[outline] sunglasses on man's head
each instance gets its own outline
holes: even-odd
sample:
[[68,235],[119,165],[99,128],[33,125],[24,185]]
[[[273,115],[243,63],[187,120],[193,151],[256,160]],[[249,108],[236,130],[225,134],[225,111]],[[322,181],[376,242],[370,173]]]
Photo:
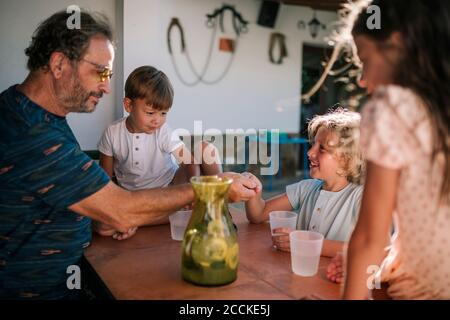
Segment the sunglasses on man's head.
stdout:
[[99,76],[100,82],[104,82],[109,78],[110,80],[114,73],[113,72],[108,66],[101,65],[82,58],[81,60],[82,60],[94,66],[101,70],[97,70],[97,72]]

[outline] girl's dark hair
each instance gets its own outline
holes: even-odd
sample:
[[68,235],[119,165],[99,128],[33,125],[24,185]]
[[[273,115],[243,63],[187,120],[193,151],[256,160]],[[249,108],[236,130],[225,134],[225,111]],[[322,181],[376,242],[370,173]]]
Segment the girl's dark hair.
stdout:
[[[432,162],[439,153],[444,154],[444,178],[441,190],[441,200],[450,203],[450,134],[449,130],[450,118],[450,6],[449,0],[375,0],[370,3],[365,2],[365,6],[359,8],[359,12],[356,16],[351,31],[353,36],[362,35],[369,37],[382,47],[386,39],[394,32],[399,32],[402,40],[402,54],[394,72],[394,84],[410,89],[420,96],[424,103],[433,129],[433,151]],[[381,29],[369,29],[366,23],[374,11],[366,10],[368,5],[378,5],[381,18]]]
[[157,110],[168,110],[172,106],[174,91],[172,86],[167,76],[161,71],[151,66],[142,66],[135,69],[128,77],[125,84],[125,96],[131,100],[140,98],[141,99],[145,99],[146,103],[150,105]]
[[93,14],[80,10],[80,29],[75,28],[71,29],[67,26],[67,22],[73,13],[68,13],[64,10],[54,14],[41,23],[33,34],[31,43],[24,53],[29,57],[27,66],[30,71],[34,71],[48,66],[49,58],[53,52],[61,52],[65,55],[72,61],[76,61],[81,59],[88,47],[90,39],[94,36],[98,35],[102,35],[112,42],[113,38],[112,31],[107,18],[99,13]]

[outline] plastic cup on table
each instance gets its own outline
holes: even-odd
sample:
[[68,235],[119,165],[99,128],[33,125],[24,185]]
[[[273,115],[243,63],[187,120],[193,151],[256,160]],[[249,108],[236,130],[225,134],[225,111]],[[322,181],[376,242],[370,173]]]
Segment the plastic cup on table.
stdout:
[[269,213],[269,217],[271,232],[272,236],[274,234],[273,230],[277,228],[289,228],[294,230],[296,229],[298,214],[294,212],[288,211],[273,211]]
[[296,230],[289,234],[290,240],[291,262],[293,272],[300,276],[309,277],[314,276],[317,272],[320,259],[324,236],[318,232]]
[[171,236],[173,240],[182,241],[184,237],[184,234],[192,214],[192,210],[187,210],[183,211],[178,211],[169,216],[170,226],[171,232]]

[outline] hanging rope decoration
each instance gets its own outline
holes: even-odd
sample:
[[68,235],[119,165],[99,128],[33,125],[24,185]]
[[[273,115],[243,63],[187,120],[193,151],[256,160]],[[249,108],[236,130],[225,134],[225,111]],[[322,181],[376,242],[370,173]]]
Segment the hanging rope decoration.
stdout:
[[[201,82],[210,85],[218,83],[225,77],[229,70],[233,61],[236,49],[231,54],[227,64],[223,72],[214,80],[208,80],[204,78],[210,65],[214,42],[216,37],[217,29],[217,25],[220,24],[221,33],[225,32],[224,25],[224,15],[226,11],[231,11],[232,15],[232,20],[234,31],[236,35],[236,39],[234,47],[237,48],[240,35],[247,32],[248,21],[244,20],[240,14],[233,7],[228,5],[225,5],[220,8],[215,10],[212,14],[207,14],[206,28],[212,29],[209,47],[205,62],[200,72],[197,72],[189,53],[185,40],[184,31],[178,18],[172,18],[167,31],[167,40],[168,48],[175,71],[178,77],[183,84],[187,86],[194,86]],[[184,79],[179,69],[172,49],[171,34],[173,28],[178,28],[180,35],[181,49],[181,53],[185,55],[190,69],[195,76],[195,80],[190,82]],[[217,23],[217,19],[219,19],[219,23]]]
[[[279,33],[272,33],[270,37],[269,46],[269,58],[272,64],[282,64],[283,59],[288,56],[287,50],[285,42],[285,37],[283,34]],[[279,56],[276,60],[273,56],[273,52],[277,43],[279,44],[280,50]]]

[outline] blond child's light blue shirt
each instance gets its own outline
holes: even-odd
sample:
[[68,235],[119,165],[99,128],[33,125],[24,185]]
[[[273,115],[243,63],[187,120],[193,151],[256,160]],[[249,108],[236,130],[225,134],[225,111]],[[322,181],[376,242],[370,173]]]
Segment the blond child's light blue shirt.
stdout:
[[350,237],[355,222],[358,215],[362,196],[363,187],[352,183],[348,184],[345,188],[337,192],[326,191],[322,189],[323,181],[315,179],[307,179],[286,187],[286,193],[294,211],[299,214],[297,222],[297,229],[314,231],[323,234],[325,239],[340,241],[348,241]]

